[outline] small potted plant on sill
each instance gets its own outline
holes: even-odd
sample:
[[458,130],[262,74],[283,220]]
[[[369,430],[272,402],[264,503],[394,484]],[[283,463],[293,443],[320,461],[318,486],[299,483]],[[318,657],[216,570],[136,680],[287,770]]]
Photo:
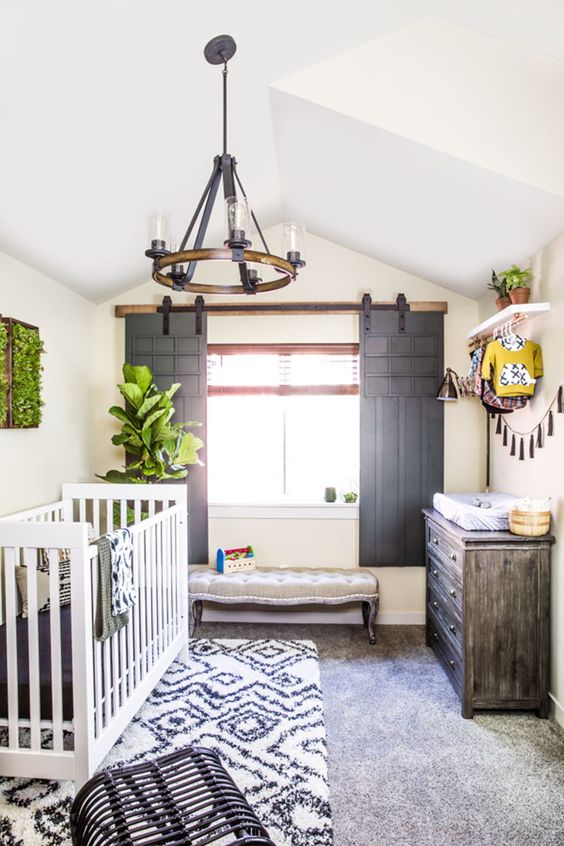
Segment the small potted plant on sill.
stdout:
[[517,265],[513,264],[508,270],[503,271],[506,286],[510,299],[513,304],[523,304],[528,303],[530,294],[529,282],[532,280],[532,272],[531,268],[526,268],[522,269]]
[[497,296],[496,301],[497,310],[500,311],[512,304],[507,292],[506,280],[502,273],[501,277],[499,277],[496,272],[492,269],[491,281],[487,287],[495,292]]

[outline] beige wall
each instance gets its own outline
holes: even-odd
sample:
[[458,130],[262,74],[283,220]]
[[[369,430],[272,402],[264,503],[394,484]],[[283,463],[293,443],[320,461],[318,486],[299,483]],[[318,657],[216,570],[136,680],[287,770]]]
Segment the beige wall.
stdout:
[[[449,311],[445,321],[445,362],[463,374],[468,365],[464,339],[468,330],[478,322],[478,303],[474,301],[309,234],[307,244],[307,266],[291,286],[260,298],[260,302],[303,301],[359,301],[366,291],[376,300],[392,300],[403,291],[409,300],[447,300]],[[217,546],[236,546],[239,542],[254,543],[259,557],[261,550],[256,538],[264,539],[262,560],[275,565],[303,565],[303,550],[316,550],[309,562],[353,567],[358,565],[357,524],[352,520],[346,530],[330,522],[302,519],[268,521],[268,527],[250,514],[245,518],[212,517],[210,521],[210,551]],[[121,453],[109,443],[114,427],[105,409],[119,401],[119,394],[111,386],[119,381],[124,352],[124,321],[113,317],[116,303],[158,303],[166,292],[152,282],[148,282],[99,306],[96,313],[95,468],[99,473],[118,465]],[[213,316],[208,318],[209,342],[358,341],[358,318],[351,316],[268,316],[238,317]],[[482,490],[484,471],[482,411],[477,402],[446,403],[445,414],[445,486],[448,491]],[[387,568],[380,570],[382,620],[422,622],[424,611],[424,568]],[[272,251],[279,250],[280,230],[276,228],[266,232]],[[187,301],[186,295],[175,294],[175,302]],[[210,271],[218,275],[222,268],[213,265]]]
[[49,278],[4,254],[0,254],[0,313],[38,326],[45,345],[43,384],[43,420],[39,428],[27,430],[0,430],[0,515],[43,503],[59,497],[62,483],[68,481],[89,481],[92,470],[92,379],[94,363],[94,332],[95,306],[91,303]]
[[[564,333],[562,328],[564,319],[564,292],[562,281],[564,274],[564,235],[547,246],[534,260],[535,280],[532,293],[533,301],[551,303],[551,311],[530,321],[519,330],[524,335],[542,345],[545,376],[540,380],[530,406],[511,415],[511,425],[520,431],[531,430],[544,414],[559,385],[564,384]],[[492,489],[512,493],[519,496],[552,497],[552,531],[558,536],[558,530],[564,523],[564,415],[555,415],[555,437],[546,439],[545,448],[536,451],[534,460],[527,459],[523,462],[509,455],[509,449],[503,447],[500,436],[492,435]],[[551,689],[556,706],[556,717],[564,726],[564,549],[560,541],[553,546],[552,563],[552,670]],[[491,315],[494,307],[489,296],[480,303],[484,318]]]

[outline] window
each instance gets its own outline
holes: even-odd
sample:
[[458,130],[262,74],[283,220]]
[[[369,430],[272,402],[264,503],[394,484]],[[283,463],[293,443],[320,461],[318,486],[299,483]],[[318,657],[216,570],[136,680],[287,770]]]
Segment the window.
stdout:
[[208,480],[210,501],[227,503],[293,501],[320,501],[327,486],[349,491],[357,486],[359,458],[359,386],[357,345],[253,345],[245,346],[209,345],[208,351]]

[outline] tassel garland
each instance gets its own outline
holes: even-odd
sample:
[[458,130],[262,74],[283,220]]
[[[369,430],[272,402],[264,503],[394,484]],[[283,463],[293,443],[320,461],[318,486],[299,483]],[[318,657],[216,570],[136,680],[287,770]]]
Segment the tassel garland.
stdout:
[[[560,386],[542,418],[535,427],[527,432],[514,431],[508,423],[503,420],[501,413],[497,414],[496,434],[502,434],[502,442],[504,447],[508,446],[511,432],[510,455],[517,456],[517,437],[519,440],[518,457],[520,461],[525,460],[525,439],[528,438],[528,455],[531,460],[535,457],[535,449],[542,449],[545,445],[545,437],[551,437],[555,435],[554,418],[555,413],[564,414],[564,386]],[[492,413],[494,420],[496,415]]]

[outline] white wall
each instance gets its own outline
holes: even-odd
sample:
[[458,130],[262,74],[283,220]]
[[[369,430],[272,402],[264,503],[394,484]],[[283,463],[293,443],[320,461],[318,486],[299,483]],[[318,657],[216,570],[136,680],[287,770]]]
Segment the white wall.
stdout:
[[0,430],[0,514],[4,514],[59,498],[61,483],[87,481],[91,478],[92,436],[92,384],[95,306],[51,279],[0,252],[0,313],[38,326],[46,351],[43,357],[43,419],[39,428],[26,430]]
[[[564,293],[562,283],[564,272],[564,235],[553,242],[534,260],[535,280],[532,292],[534,302],[548,301],[552,304],[550,313],[538,317],[518,329],[524,335],[542,345],[545,374],[536,387],[535,394],[528,407],[512,414],[510,422],[514,429],[525,431],[532,429],[544,414],[559,385],[564,384],[564,334],[562,329],[564,318]],[[501,437],[492,433],[492,488],[522,496],[541,497],[550,496],[552,500],[552,531],[558,538],[559,530],[564,524],[564,415],[555,415],[555,436],[547,439],[543,450],[536,450],[534,460],[527,458],[522,462],[509,454],[509,448],[503,448]],[[552,667],[551,689],[555,704],[557,718],[564,726],[564,548],[558,540],[552,551]],[[480,304],[483,318],[489,316],[495,308],[487,296]]]
[[[445,362],[462,374],[468,367],[465,339],[466,331],[479,321],[477,302],[309,234],[307,244],[307,265],[295,283],[272,294],[261,295],[260,302],[307,301],[359,301],[366,291],[376,300],[394,300],[399,292],[404,292],[409,300],[447,300],[449,312],[445,319]],[[358,567],[357,523],[300,519],[258,521],[255,514],[235,519],[211,515],[210,523],[210,552],[217,546],[236,546],[241,542],[255,544],[258,559],[273,565],[303,565],[303,550],[312,550],[309,563]],[[158,303],[167,291],[152,282],[148,282],[98,306],[96,315],[95,472],[103,472],[121,462],[121,452],[110,444],[110,438],[115,429],[106,409],[119,401],[119,394],[111,385],[120,381],[125,345],[125,321],[114,317],[115,304]],[[358,318],[354,316],[317,316],[208,316],[208,337],[210,342],[358,341]],[[448,491],[482,490],[484,477],[483,414],[478,402],[449,403],[445,409],[445,486]],[[382,620],[422,622],[424,613],[424,568],[379,568]],[[278,249],[279,228],[266,232],[272,250]],[[175,294],[175,302],[187,301],[187,296]],[[222,271],[215,263],[211,263],[214,275]]]

